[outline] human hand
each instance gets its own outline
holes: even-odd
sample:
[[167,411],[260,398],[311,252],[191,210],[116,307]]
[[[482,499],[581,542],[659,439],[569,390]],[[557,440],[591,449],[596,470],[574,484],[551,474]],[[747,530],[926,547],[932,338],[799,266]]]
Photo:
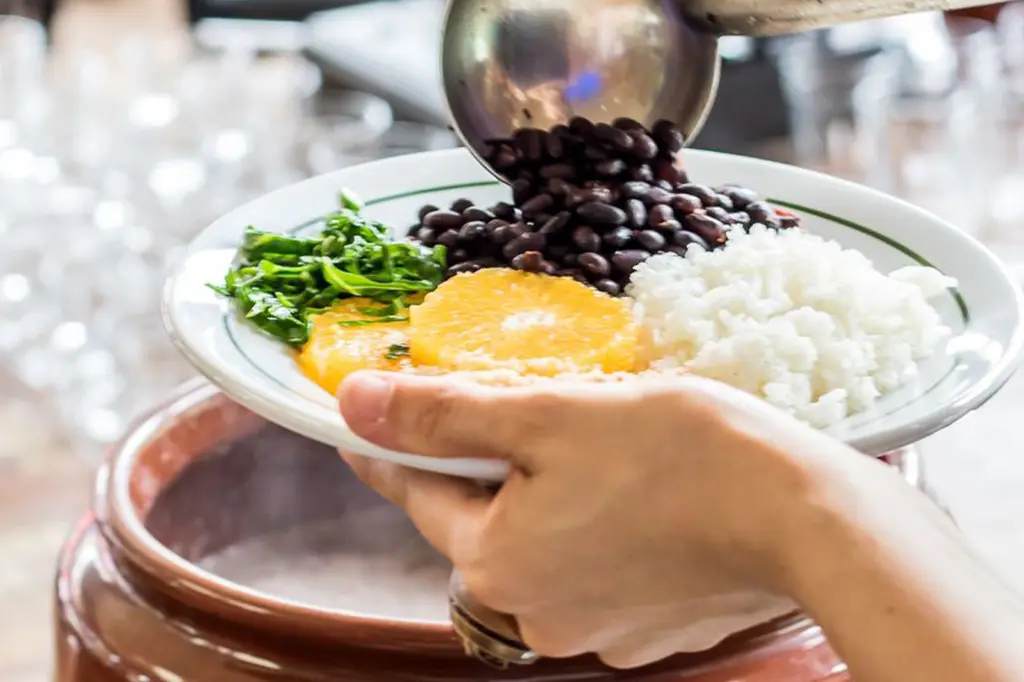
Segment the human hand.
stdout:
[[542,657],[567,657],[595,651],[611,667],[645,665],[678,652],[708,649],[729,635],[794,610],[787,596],[788,569],[802,511],[828,461],[858,455],[751,396],[714,382],[691,378],[664,383],[576,384],[552,382],[544,386],[491,388],[437,378],[381,373],[357,373],[341,386],[340,411],[359,436],[385,447],[431,456],[505,458],[512,473],[494,497],[473,483],[342,453],[365,482],[405,510],[428,541],[450,558],[477,602],[516,618],[523,641]]

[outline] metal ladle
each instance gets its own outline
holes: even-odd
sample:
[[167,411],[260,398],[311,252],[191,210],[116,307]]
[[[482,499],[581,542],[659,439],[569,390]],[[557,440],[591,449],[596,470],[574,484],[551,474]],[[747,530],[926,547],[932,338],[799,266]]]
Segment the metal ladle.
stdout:
[[599,123],[626,116],[651,127],[659,118],[675,122],[689,143],[704,124],[717,92],[720,67],[717,40],[720,35],[771,36],[834,26],[838,24],[930,10],[951,10],[986,4],[991,0],[448,0],[442,35],[441,65],[444,91],[456,134],[484,166],[488,140],[508,138],[519,128],[549,129],[578,115]]
[[[720,35],[771,36],[834,26],[838,24],[930,10],[951,10],[987,4],[991,0],[449,0],[442,31],[442,81],[455,132],[483,165],[501,177],[485,160],[489,140],[507,138],[520,128],[549,129],[579,115],[598,123],[626,116],[651,127],[659,118],[675,122],[689,143],[700,130],[716,97],[720,67],[717,39]],[[468,654],[498,668],[533,663],[539,657],[520,641],[514,618],[494,612],[474,600],[455,573],[449,589],[452,623]]]

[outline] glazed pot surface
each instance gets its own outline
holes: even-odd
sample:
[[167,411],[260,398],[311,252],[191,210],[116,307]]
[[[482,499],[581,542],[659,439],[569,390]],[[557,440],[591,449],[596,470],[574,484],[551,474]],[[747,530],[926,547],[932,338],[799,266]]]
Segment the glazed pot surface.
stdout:
[[138,426],[112,458],[97,487],[95,517],[86,519],[64,549],[57,584],[57,682],[108,682],[143,679],[194,682],[401,680],[691,680],[697,682],[836,682],[846,679],[845,669],[815,626],[798,617],[743,633],[705,654],[680,656],[642,670],[613,672],[592,658],[542,662],[501,673],[465,656],[448,623],[447,584],[451,566],[421,538],[402,513],[358,482],[332,450],[270,425],[221,396],[205,383],[191,386]]

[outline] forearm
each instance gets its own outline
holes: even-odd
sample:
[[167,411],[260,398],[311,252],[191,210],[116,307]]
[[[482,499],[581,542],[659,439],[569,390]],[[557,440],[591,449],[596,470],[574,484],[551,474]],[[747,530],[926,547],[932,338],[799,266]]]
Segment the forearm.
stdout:
[[880,465],[867,461],[847,466],[808,503],[807,521],[794,547],[791,591],[793,595],[821,625],[838,653],[847,663],[855,682],[1019,682],[1024,679],[1024,601],[967,549],[952,523],[928,500]]

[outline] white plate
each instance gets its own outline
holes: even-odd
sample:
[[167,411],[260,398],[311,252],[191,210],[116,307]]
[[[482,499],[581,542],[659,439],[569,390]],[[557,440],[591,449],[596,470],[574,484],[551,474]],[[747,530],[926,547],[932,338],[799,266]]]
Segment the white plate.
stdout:
[[[954,333],[944,349],[921,364],[921,381],[880,399],[875,407],[828,430],[868,455],[878,455],[917,441],[950,424],[991,397],[1016,369],[1022,345],[1022,292],[999,260],[982,245],[933,215],[884,194],[828,176],[766,161],[692,150],[684,156],[688,172],[696,181],[712,184],[734,182],[751,187],[776,204],[798,214],[808,230],[861,250],[883,271],[910,264],[929,264],[959,280],[959,287],[936,302],[937,310]],[[366,201],[366,214],[403,231],[413,222],[422,204],[445,205],[462,196],[486,206],[508,198],[508,193],[462,149],[398,157],[342,170],[284,188],[252,202],[216,221],[195,240],[181,269],[168,281],[164,303],[165,322],[180,349],[196,367],[228,395],[273,422],[321,442],[421,469],[486,480],[501,480],[506,468],[495,461],[438,459],[384,450],[355,437],[339,416],[335,399],[299,373],[289,350],[238,319],[226,302],[205,285],[222,281],[247,224],[266,230],[312,234],[320,229],[320,218],[336,208],[339,190],[350,187]]]

